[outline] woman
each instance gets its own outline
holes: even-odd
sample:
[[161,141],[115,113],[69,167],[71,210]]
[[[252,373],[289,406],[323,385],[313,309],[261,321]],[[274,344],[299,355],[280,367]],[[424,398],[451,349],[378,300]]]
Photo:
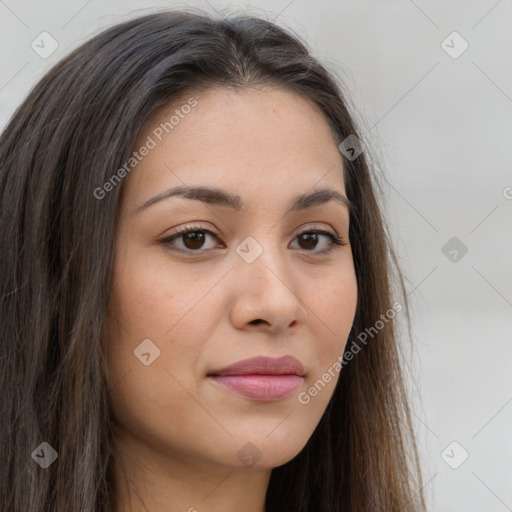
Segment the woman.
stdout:
[[96,36],[54,67],[37,85],[9,122],[0,140],[2,412],[1,509],[7,512],[120,511],[366,511],[424,511],[420,472],[400,364],[394,316],[407,310],[400,273],[395,274],[403,296],[396,302],[392,299],[394,259],[374,191],[374,182],[356,128],[337,83],[297,38],[268,21],[240,15],[218,20],[204,14],[179,11],[154,14],[117,25]]

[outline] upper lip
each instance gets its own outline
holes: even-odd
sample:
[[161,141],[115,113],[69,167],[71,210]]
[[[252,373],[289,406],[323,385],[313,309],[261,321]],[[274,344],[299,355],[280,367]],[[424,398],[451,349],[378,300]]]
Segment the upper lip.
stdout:
[[267,375],[295,375],[304,376],[304,367],[296,358],[287,355],[278,358],[274,358],[263,356],[254,357],[249,359],[242,360],[222,369],[210,372],[209,376],[244,375],[254,374]]

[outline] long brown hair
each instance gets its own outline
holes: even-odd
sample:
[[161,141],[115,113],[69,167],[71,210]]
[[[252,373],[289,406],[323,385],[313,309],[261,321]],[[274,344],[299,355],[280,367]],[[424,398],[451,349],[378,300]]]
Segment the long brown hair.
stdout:
[[[167,11],[140,17],[107,29],[70,54],[47,73],[15,113],[0,138],[0,359],[0,432],[0,509],[6,512],[110,512],[112,505],[112,414],[109,402],[109,383],[105,362],[105,326],[122,183],[99,200],[94,193],[131,155],[138,131],[153,112],[188,90],[213,86],[240,88],[277,84],[316,103],[340,143],[351,135],[360,137],[338,82],[296,36],[270,22],[250,16],[236,15],[219,18],[195,11]],[[387,313],[393,309],[393,294],[399,293],[405,319],[408,313],[403,283],[376,196],[376,181],[365,152],[352,159],[342,152],[347,196],[354,205],[350,221],[350,234],[358,286],[357,311],[345,354],[358,344],[359,350],[341,370],[335,392],[315,432],[301,452],[288,463],[273,469],[266,499],[266,512],[316,512],[423,511],[425,506],[421,488],[421,475],[404,382],[395,320]],[[45,441],[59,456],[46,470],[35,463],[33,453]]]

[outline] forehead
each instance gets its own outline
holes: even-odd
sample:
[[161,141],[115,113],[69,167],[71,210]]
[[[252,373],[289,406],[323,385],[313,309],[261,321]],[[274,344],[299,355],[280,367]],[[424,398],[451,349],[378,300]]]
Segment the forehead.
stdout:
[[330,127],[320,110],[310,101],[292,92],[278,88],[233,90],[228,88],[213,88],[207,90],[185,93],[179,99],[155,112],[140,131],[134,150],[147,145],[153,147],[129,175],[126,183],[128,200],[137,203],[171,185],[186,185],[209,184],[235,191],[243,197],[245,191],[253,193],[260,191],[273,196],[278,202],[285,190],[290,190],[292,194],[314,188],[329,186],[344,192],[342,160]]

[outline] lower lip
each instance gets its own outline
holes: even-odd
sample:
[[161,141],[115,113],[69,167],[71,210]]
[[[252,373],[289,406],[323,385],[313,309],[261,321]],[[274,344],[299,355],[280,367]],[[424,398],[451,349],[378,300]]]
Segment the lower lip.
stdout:
[[301,383],[303,378],[297,375],[259,375],[254,374],[250,375],[237,375],[215,376],[209,377],[219,384],[246,397],[260,401],[274,401],[285,398],[293,393]]

